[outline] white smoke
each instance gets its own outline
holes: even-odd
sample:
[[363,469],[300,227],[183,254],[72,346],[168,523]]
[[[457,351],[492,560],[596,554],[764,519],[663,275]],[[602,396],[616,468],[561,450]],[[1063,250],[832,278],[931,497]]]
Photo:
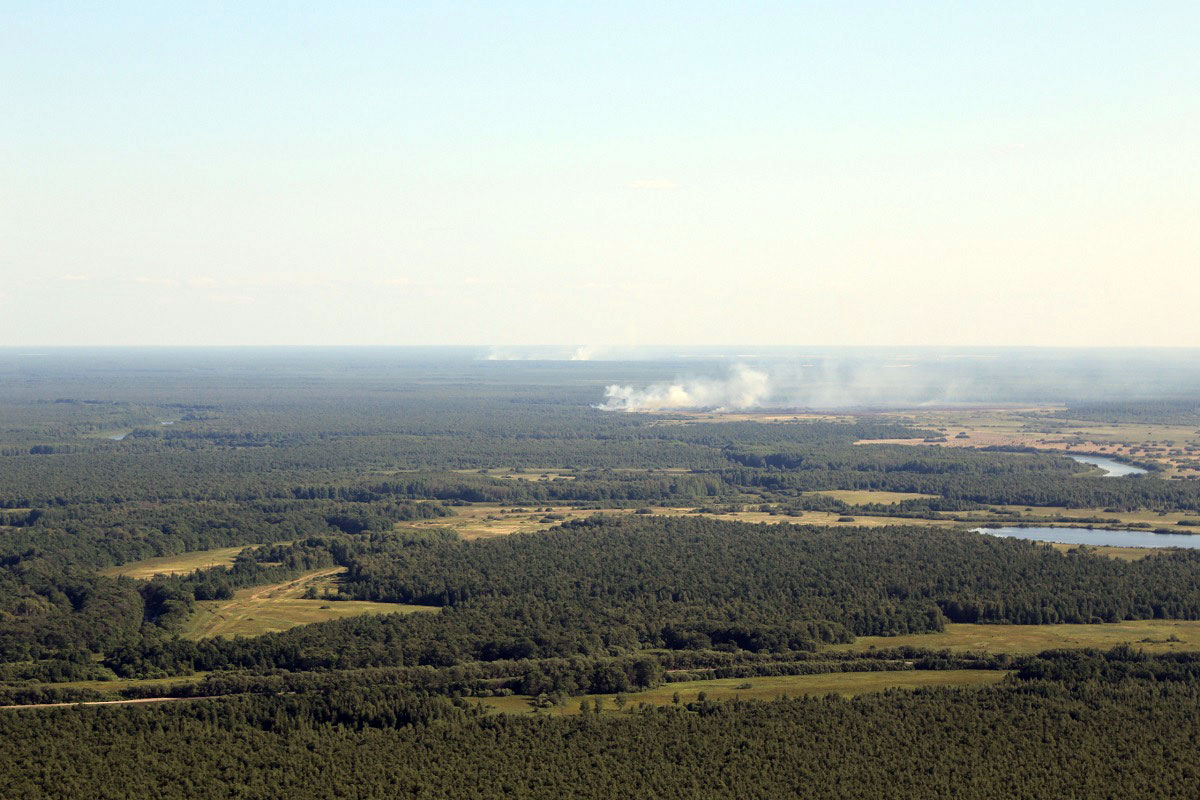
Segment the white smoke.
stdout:
[[731,369],[729,377],[724,380],[697,378],[674,382],[655,383],[640,389],[626,385],[609,385],[605,390],[605,400],[598,408],[611,411],[652,411],[706,409],[729,411],[756,408],[766,400],[770,391],[770,380],[767,373],[737,364]]
[[588,361],[607,356],[607,348],[588,345],[573,347],[568,346],[524,347],[491,347],[488,353],[481,359],[489,361]]
[[577,348],[570,356],[569,360],[574,361],[590,361],[597,353],[597,348],[585,345]]

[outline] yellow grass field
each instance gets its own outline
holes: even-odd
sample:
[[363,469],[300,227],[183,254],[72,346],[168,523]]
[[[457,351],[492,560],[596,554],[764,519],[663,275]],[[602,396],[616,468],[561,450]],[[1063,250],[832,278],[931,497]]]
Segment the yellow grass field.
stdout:
[[[1117,525],[1148,525],[1154,528],[1168,528],[1171,532],[1185,535],[1194,533],[1200,535],[1200,526],[1179,525],[1179,521],[1200,522],[1200,516],[1192,512],[1172,512],[1160,513],[1146,510],[1106,512],[1101,508],[1072,509],[1064,507],[1033,507],[1008,505],[996,507],[1018,514],[1023,517],[1056,516],[1081,519],[1100,518]],[[963,516],[982,514],[987,512],[964,512]]]
[[[1071,453],[1098,453],[1157,462],[1165,468],[1164,476],[1200,477],[1196,471],[1181,469],[1183,465],[1200,457],[1200,432],[1193,426],[1108,423],[1052,417],[1061,407],[1039,408],[1001,408],[916,411],[883,415],[896,421],[943,432],[947,440],[936,445],[952,447],[1020,446]],[[919,440],[889,440],[894,444],[927,444]],[[957,438],[960,433],[966,434],[965,438]]]
[[[831,646],[835,650],[859,651],[905,646],[956,651],[982,651],[994,653],[1028,654],[1056,648],[1091,648],[1106,649],[1126,643],[1150,652],[1200,651],[1200,621],[1170,620],[1140,620],[1106,624],[1009,625],[949,624],[944,632],[886,637],[860,637],[852,644]],[[1169,641],[1173,636],[1180,641]]]
[[[696,701],[700,692],[704,692],[709,700],[728,700],[737,697],[742,699],[769,700],[783,696],[839,694],[846,696],[897,688],[912,689],[930,686],[957,686],[962,687],[992,685],[1002,680],[1008,672],[996,670],[910,670],[906,671],[836,673],[813,675],[760,677],[669,683],[646,691],[626,694],[627,707],[645,703],[656,706],[670,705],[677,692],[682,703]],[[581,700],[586,699],[590,705],[597,698],[601,699],[603,711],[616,712],[615,695],[590,695],[568,699],[564,706],[537,710],[542,714],[565,715],[578,714]],[[484,705],[491,711],[509,713],[535,713],[528,696],[513,695],[506,697],[483,698]]]
[[[148,579],[160,574],[167,575],[192,572],[192,570],[231,565],[238,554],[248,546],[240,546],[200,551],[192,551],[174,555],[143,560],[105,569],[100,574],[107,576],[125,576],[141,580]],[[259,545],[248,545],[253,548]]]
[[917,493],[868,490],[822,490],[802,493],[809,495],[824,495],[852,505],[879,504],[896,504],[907,500],[936,497],[936,495]]
[[[489,538],[511,534],[546,531],[567,520],[587,517],[596,514],[631,514],[632,509],[577,509],[569,507],[554,507],[551,512],[525,510],[514,512],[493,504],[480,504],[458,508],[456,517],[401,524],[397,527],[421,529],[443,527],[455,529],[464,539]],[[719,519],[751,523],[779,524],[788,523],[853,528],[858,527],[878,527],[890,525],[912,525],[946,527],[969,525],[950,519],[909,519],[885,516],[853,515],[853,522],[841,522],[841,514],[809,511],[798,517],[794,517],[758,511],[743,511],[723,514],[704,514]],[[1161,550],[1156,548],[1093,546],[1097,554],[1127,560],[1136,560]],[[655,516],[697,516],[695,508],[650,507]],[[1055,515],[1060,509],[1036,508],[1021,516]],[[1099,509],[1075,510],[1077,516],[1090,516],[1102,513]],[[1146,514],[1136,512],[1125,515],[1111,515],[1137,521]],[[1052,544],[1055,549],[1065,553],[1078,545]],[[563,516],[562,520],[542,522],[547,513]],[[875,495],[882,494],[910,496],[904,493],[887,493],[871,492]],[[825,492],[825,494],[859,494],[848,492]],[[1186,533],[1188,528],[1180,527],[1179,532]]]
[[[1096,554],[1121,560],[1132,561],[1139,560],[1153,554],[1163,552],[1164,548],[1154,548],[1111,546],[1089,546],[1090,550]],[[1067,553],[1079,547],[1080,545],[1060,543],[1047,543],[1058,552]]]
[[452,471],[461,474],[486,475],[490,477],[517,480],[525,480],[537,482],[560,480],[574,480],[576,476],[571,474],[569,470],[555,469],[492,468],[483,470],[471,469],[461,469]]
[[[553,507],[550,512],[528,509],[515,512],[493,504],[479,504],[456,508],[457,516],[417,522],[398,523],[399,528],[448,528],[456,530],[463,539],[488,538],[512,534],[545,531],[568,520],[584,518],[597,514],[633,514],[635,509],[578,509],[570,507]],[[774,524],[788,523],[842,527],[875,527],[887,525],[919,524],[946,527],[963,524],[948,520],[910,520],[884,516],[854,515],[854,522],[840,522],[840,514],[806,510],[801,516],[795,517],[758,511],[739,512],[703,515],[731,521]],[[697,516],[696,508],[676,508],[655,506],[649,508],[656,516]],[[561,515],[562,519],[541,522],[548,514]]]
[[299,625],[367,614],[434,612],[440,610],[435,607],[361,601],[343,601],[302,598],[309,585],[320,586],[322,581],[331,581],[344,567],[314,571],[284,583],[240,589],[231,600],[198,602],[196,611],[185,625],[184,634],[187,638],[199,639],[217,636],[252,636],[289,629]]

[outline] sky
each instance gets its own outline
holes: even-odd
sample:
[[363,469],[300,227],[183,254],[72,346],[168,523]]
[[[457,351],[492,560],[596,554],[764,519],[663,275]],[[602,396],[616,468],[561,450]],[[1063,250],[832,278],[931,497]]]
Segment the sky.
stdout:
[[705,345],[709,344],[1200,346],[1200,4],[1193,2],[1062,2],[504,3],[74,3],[5,1],[0,15],[0,345]]

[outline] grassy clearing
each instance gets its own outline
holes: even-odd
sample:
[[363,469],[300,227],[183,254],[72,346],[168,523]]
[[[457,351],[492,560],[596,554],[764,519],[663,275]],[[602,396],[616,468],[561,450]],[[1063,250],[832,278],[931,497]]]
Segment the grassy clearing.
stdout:
[[[1127,547],[1123,546],[1096,546],[1088,545],[1089,550],[1095,554],[1127,561],[1135,561],[1145,558],[1150,555],[1164,552],[1164,548]],[[1080,545],[1061,543],[1046,543],[1059,552],[1067,553],[1077,549]]]
[[300,625],[366,614],[433,612],[439,610],[433,607],[363,601],[343,601],[302,598],[309,586],[320,588],[328,584],[345,568],[332,568],[312,572],[282,583],[239,590],[231,600],[197,602],[197,609],[185,626],[183,633],[188,638],[199,639],[217,636],[252,636],[285,630]]
[[577,477],[569,470],[555,469],[490,468],[492,469],[461,469],[452,471],[461,474],[478,474],[487,475],[491,477],[538,482],[542,482],[558,480],[573,480]]
[[210,673],[206,672],[197,672],[190,675],[167,678],[141,679],[116,679],[108,681],[75,681],[38,684],[41,688],[66,688],[89,689],[111,694],[116,698],[116,693],[122,690],[133,687],[164,690],[174,685],[196,683],[204,679]]
[[114,428],[94,431],[88,433],[82,434],[81,438],[90,439],[107,439],[118,440],[132,433],[134,429],[130,428]]
[[463,539],[477,539],[521,533],[545,531],[569,519],[582,518],[597,512],[590,510],[581,510],[568,507],[553,507],[551,511],[536,511],[532,508],[524,507],[515,512],[510,508],[488,503],[457,507],[455,516],[415,522],[398,523],[397,528],[449,528],[455,530]]
[[[1200,516],[1193,512],[1171,512],[1161,513],[1147,510],[1106,512],[1103,508],[1074,509],[1063,507],[1031,507],[1010,505],[997,507],[1025,518],[1032,518],[1049,516],[1079,519],[1100,518],[1115,525],[1147,525],[1153,528],[1168,528],[1173,533],[1186,534],[1193,533],[1200,534]],[[965,512],[962,516],[989,515],[985,512]],[[1179,525],[1179,521],[1196,522],[1197,526]]]
[[[908,422],[922,428],[938,430],[948,439],[935,445],[953,447],[1017,446],[1072,453],[1094,453],[1157,462],[1164,468],[1163,476],[1200,477],[1197,471],[1185,468],[1200,457],[1200,432],[1193,426],[1154,425],[1073,420],[1049,416],[1058,409],[1045,408],[970,409],[920,411],[883,415],[900,422]],[[865,440],[859,443],[930,444],[918,440]]]
[[[835,645],[830,649],[856,651],[906,646],[957,651],[982,651],[996,653],[1029,654],[1057,648],[1092,648],[1107,649],[1125,643],[1153,652],[1188,651],[1200,650],[1200,621],[1178,620],[1140,620],[1107,624],[1009,625],[949,624],[944,632],[886,637],[860,637],[849,645]],[[1173,636],[1180,641],[1169,641]]]
[[[994,684],[1005,678],[1006,672],[990,670],[859,672],[793,676],[776,676],[669,683],[653,689],[626,695],[627,707],[645,703],[654,706],[672,705],[676,692],[682,703],[696,701],[700,692],[704,692],[709,700],[751,699],[770,700],[786,695],[791,696],[806,694],[822,695],[835,693],[847,696],[896,688],[912,689],[929,686],[981,686]],[[513,695],[506,697],[483,698],[483,704],[493,712],[514,713],[534,713],[529,696]],[[561,715],[578,714],[580,701],[586,699],[590,704],[599,697],[606,712],[616,712],[615,695],[590,695],[585,698],[570,698],[564,706],[540,710],[535,713]]]
[[[248,547],[245,545],[233,547],[199,551],[192,551],[179,554],[148,559],[105,569],[100,574],[108,576],[125,576],[143,580],[162,574],[166,575],[192,572],[197,569],[204,569],[214,567],[226,567],[232,564],[239,553]],[[248,545],[253,548],[259,545]]]
[[[403,528],[452,528],[464,539],[479,539],[513,534],[546,531],[569,520],[585,518],[597,514],[633,514],[635,509],[580,509],[569,507],[554,507],[548,512],[523,509],[515,511],[493,504],[479,504],[457,508],[455,517],[399,524]],[[800,516],[790,516],[759,511],[743,511],[726,513],[706,513],[702,515],[726,520],[753,523],[779,524],[787,523],[843,527],[871,527],[916,524],[946,527],[963,524],[948,519],[911,520],[885,516],[855,515],[852,521],[842,521],[842,515],[838,513],[807,511]],[[649,508],[653,514],[663,516],[698,516],[697,509],[654,506]],[[899,493],[872,493],[877,494],[903,494]]]
[[882,504],[890,505],[913,499],[933,498],[937,495],[918,493],[867,490],[826,490],[822,491],[805,492],[802,494],[828,496],[851,505]]

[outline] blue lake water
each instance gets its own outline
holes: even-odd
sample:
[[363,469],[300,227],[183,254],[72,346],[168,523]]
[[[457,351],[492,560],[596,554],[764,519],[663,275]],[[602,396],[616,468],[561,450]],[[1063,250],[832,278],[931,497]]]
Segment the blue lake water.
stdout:
[[1104,457],[1085,455],[1070,455],[1069,457],[1078,462],[1093,465],[1105,470],[1105,477],[1119,477],[1133,475],[1146,474],[1147,470]]
[[1157,548],[1174,547],[1200,549],[1200,535],[1178,534],[1157,534],[1150,531],[1132,531],[1096,528],[1092,529],[1057,527],[1021,527],[1012,526],[997,528],[977,528],[973,531],[1008,538],[1021,538],[1039,541],[1074,544],[1107,545]]

